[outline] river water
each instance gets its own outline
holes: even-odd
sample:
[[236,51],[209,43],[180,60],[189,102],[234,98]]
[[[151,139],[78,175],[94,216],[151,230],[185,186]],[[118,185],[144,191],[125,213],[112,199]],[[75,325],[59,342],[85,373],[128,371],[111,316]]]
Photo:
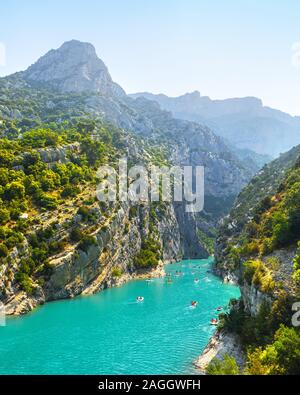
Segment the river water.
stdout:
[[[118,288],[107,289],[96,295],[80,297],[74,299],[48,303],[25,316],[7,319],[7,326],[0,328],[0,374],[195,374],[192,362],[204,349],[215,329],[210,323],[211,318],[217,317],[216,307],[226,306],[231,298],[238,298],[240,294],[238,287],[222,283],[220,279],[208,272],[212,262],[212,258],[205,260],[188,260],[166,266],[166,272],[171,275],[172,281],[168,283],[166,278],[153,279],[150,283],[144,280],[132,281]],[[136,303],[136,296],[144,296],[144,302]],[[191,308],[190,303],[194,300],[199,302],[196,308]]]

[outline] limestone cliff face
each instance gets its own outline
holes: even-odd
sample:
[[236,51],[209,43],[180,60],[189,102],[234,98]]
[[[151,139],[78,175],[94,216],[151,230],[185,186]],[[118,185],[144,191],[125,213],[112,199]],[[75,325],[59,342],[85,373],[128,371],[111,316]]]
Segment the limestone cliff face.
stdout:
[[[275,243],[269,248],[262,248],[263,243],[267,242],[268,234],[260,228],[267,217],[272,222],[272,216],[281,203],[280,209],[285,210],[287,205],[284,198],[293,187],[297,190],[296,178],[300,149],[299,145],[264,167],[240,193],[229,215],[220,221],[216,242],[214,271],[226,281],[234,281],[240,284],[243,303],[247,312],[255,316],[263,302],[272,303],[282,291],[289,295],[295,295],[295,284],[293,280],[293,260],[296,254],[297,232],[284,243]],[[263,280],[258,280],[253,284],[253,277],[247,282],[244,275],[244,264],[248,261],[257,261],[265,274],[267,273],[272,282],[271,286],[263,287]],[[271,225],[269,237],[273,237],[273,229]],[[299,210],[295,203],[295,211]],[[286,181],[290,179],[290,184]],[[251,245],[255,247],[251,249]]]
[[68,162],[69,161],[68,156],[69,153],[78,154],[80,151],[80,144],[78,143],[71,143],[73,144],[68,144],[55,148],[51,148],[37,149],[42,161],[48,164],[57,163],[57,162],[64,163]]
[[216,266],[214,266],[214,273],[222,278],[225,283],[238,284],[240,288],[241,294],[241,298],[245,311],[252,316],[256,316],[259,312],[260,308],[263,304],[267,304],[271,305],[274,299],[274,298],[261,291],[257,286],[247,284],[245,281],[242,281],[242,270],[236,270],[233,272],[229,269],[219,268]]
[[270,305],[272,304],[273,298],[262,292],[256,287],[252,285],[251,286],[245,283],[242,283],[244,284],[240,287],[241,291],[241,297],[246,310],[250,315],[255,316],[257,315],[259,311],[261,306],[266,303]]
[[[208,256],[204,244],[198,241],[198,231],[207,233],[207,229],[214,229],[218,220],[227,213],[239,191],[249,180],[253,174],[253,169],[244,162],[243,163],[222,138],[218,137],[212,130],[195,122],[174,118],[171,113],[161,109],[158,103],[141,97],[134,99],[125,94],[123,90],[112,81],[105,65],[97,56],[93,45],[73,40],[62,45],[59,49],[50,51],[24,72],[0,80],[0,94],[5,95],[10,108],[21,112],[21,117],[33,118],[32,105],[27,109],[23,104],[20,108],[20,100],[16,100],[24,95],[24,90],[32,102],[36,104],[34,117],[42,121],[50,115],[58,117],[59,121],[62,113],[66,116],[86,115],[103,119],[144,139],[148,145],[165,146],[170,164],[174,165],[205,166],[205,206],[203,215],[185,215],[177,209],[184,245],[185,256],[198,257]],[[8,112],[0,107],[0,115]],[[37,96],[40,102],[35,103]]]
[[[149,233],[149,226],[145,225],[145,219],[149,214],[149,206],[140,206],[137,215],[133,218],[129,218],[130,207],[124,204],[115,213],[110,221],[104,226],[99,222],[99,226],[91,234],[96,242],[85,251],[78,249],[76,245],[71,245],[58,255],[51,258],[50,263],[53,269],[51,275],[43,285],[35,284],[35,289],[32,295],[28,296],[23,291],[19,291],[14,279],[14,274],[17,269],[20,258],[26,256],[27,245],[24,245],[22,251],[15,250],[11,259],[16,263],[8,269],[2,268],[1,283],[6,281],[5,294],[1,296],[1,300],[6,304],[6,314],[23,314],[31,310],[38,305],[48,301],[69,298],[82,294],[95,293],[107,287],[113,286],[138,275],[161,275],[163,262],[170,262],[178,260],[182,257],[180,234],[178,225],[173,206],[168,206],[162,218],[158,218],[156,223],[158,232],[156,237],[162,247],[162,255],[159,267],[154,270],[137,270],[134,264],[134,260],[141,247],[143,237]],[[113,274],[116,267],[122,274],[121,278]]]
[[87,91],[100,93],[105,96],[121,96],[126,94],[121,87],[113,82],[105,64],[97,57],[95,49],[92,44],[80,42],[76,40],[72,40],[63,44],[59,49],[50,51],[24,72],[22,74],[25,80],[34,83],[44,83],[48,84],[53,88],[61,92],[82,92]]
[[[96,240],[96,244],[90,247],[87,252],[74,250],[69,251],[54,259],[51,262],[55,269],[45,287],[45,299],[49,300],[72,297],[82,293],[91,293],[96,292],[110,285],[113,285],[115,280],[112,276],[113,269],[117,267],[121,271],[130,275],[134,275],[137,270],[134,265],[134,259],[141,247],[143,231],[148,233],[141,222],[141,218],[148,213],[148,207],[139,207],[140,213],[135,219],[129,221],[129,206],[123,206],[118,211],[111,222],[105,228],[101,227],[92,233]],[[158,239],[163,249],[163,259],[166,261],[178,260],[181,256],[180,242],[177,222],[171,205],[168,212],[162,222],[158,223],[159,234]]]
[[[205,237],[210,237],[209,243],[214,236],[211,232],[220,217],[227,212],[234,198],[253,174],[240,161],[224,141],[208,128],[197,123],[173,118],[171,113],[161,110],[158,104],[142,98],[135,100],[126,95],[120,87],[113,82],[104,63],[98,58],[92,45],[72,40],[64,44],[57,50],[52,50],[25,71],[0,80],[0,93],[5,100],[5,108],[0,106],[0,113],[8,117],[14,117],[10,112],[18,111],[17,117],[33,119],[39,123],[48,122],[49,116],[60,124],[62,118],[87,116],[91,118],[99,118],[125,130],[127,137],[128,157],[135,156],[136,162],[144,163],[145,157],[151,162],[151,150],[163,150],[169,165],[205,166],[205,202],[204,211],[200,213],[186,213],[183,205],[169,205],[165,214],[157,219],[157,237],[162,247],[162,260],[167,261],[182,257],[191,258],[201,258],[209,256],[209,250],[205,244]],[[146,205],[138,218],[129,218],[128,207],[115,208],[115,217],[103,228],[103,219],[99,217],[99,221],[92,233],[97,243],[84,252],[79,250],[72,244],[67,246],[61,254],[51,258],[50,263],[53,267],[53,272],[44,284],[37,284],[34,294],[29,298],[18,292],[14,277],[19,257],[12,258],[13,262],[9,269],[4,267],[3,286],[5,293],[0,298],[9,304],[11,311],[17,313],[27,311],[43,301],[72,296],[82,293],[96,291],[119,281],[112,276],[113,268],[118,267],[130,276],[134,275],[133,261],[140,248],[142,238],[147,232],[147,212],[150,208]],[[67,162],[69,147],[61,147],[54,149],[45,149],[38,151],[42,159],[51,167],[55,162]],[[39,220],[45,226],[61,215],[66,217],[72,207],[61,207],[61,212],[41,213]],[[59,223],[57,241],[64,237],[68,240],[69,234],[64,234],[64,226],[69,224]],[[138,140],[139,144],[132,144],[131,132]],[[28,99],[24,101],[24,91]],[[117,212],[124,210],[123,216]],[[161,163],[161,158],[158,154],[158,162]]]

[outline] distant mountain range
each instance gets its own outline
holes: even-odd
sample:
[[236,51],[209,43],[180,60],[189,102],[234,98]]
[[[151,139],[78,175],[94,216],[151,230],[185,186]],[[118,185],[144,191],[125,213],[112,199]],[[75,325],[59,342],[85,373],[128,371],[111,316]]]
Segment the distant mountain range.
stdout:
[[[121,128],[130,135],[134,134],[139,140],[141,145],[167,152],[169,165],[205,166],[205,202],[204,211],[200,213],[186,213],[182,206],[174,205],[180,227],[182,242],[186,256],[206,256],[208,251],[204,247],[203,234],[210,235],[219,219],[227,213],[240,190],[261,167],[261,158],[256,159],[251,153],[231,148],[224,139],[207,126],[184,119],[178,119],[169,112],[161,109],[158,103],[142,97],[136,99],[128,96],[120,86],[113,81],[105,64],[98,57],[92,44],[72,40],[63,44],[60,48],[48,52],[26,70],[0,79],[0,122],[13,122],[13,127],[2,127],[2,136],[7,137],[11,133],[20,138],[23,130],[45,127],[54,123],[58,127],[71,119],[85,118],[108,122],[115,127]],[[128,152],[134,150],[133,146],[128,142]]]
[[257,170],[260,166],[246,163],[242,156],[227,146],[226,142],[207,127],[198,123],[176,118],[169,112],[162,110],[158,104],[142,97],[135,99],[129,97],[121,87],[113,81],[105,64],[98,58],[93,44],[72,40],[64,43],[60,48],[48,52],[27,69],[4,78],[0,79],[0,116],[22,119],[26,118],[28,123],[48,120],[49,116],[54,116],[58,114],[62,117],[83,114],[102,118],[126,130],[162,143],[168,142],[172,147],[172,160],[178,164],[190,164],[207,166],[207,178],[206,191],[210,194],[220,197],[228,196],[232,198]]
[[[246,374],[299,374],[300,339],[296,329],[291,327],[292,304],[300,299],[300,119],[267,107],[257,98],[213,100],[196,92],[175,98],[147,93],[129,95],[113,81],[105,64],[100,60],[91,44],[73,40],[49,52],[26,70],[0,79],[0,220],[1,230],[0,253],[0,301],[5,303],[7,314],[23,314],[48,301],[97,292],[109,286],[120,284],[120,277],[133,278],[137,272],[159,268],[161,261],[201,258],[214,254],[214,272],[222,276],[225,282],[238,282],[241,290],[241,301],[231,301],[230,311],[218,316],[223,333],[217,332],[220,349],[228,351],[225,334],[240,339],[247,354]],[[205,166],[205,194],[204,211],[186,212],[185,202],[99,202],[95,199],[97,167],[101,164],[115,164],[122,156],[127,156],[130,164]],[[267,165],[271,155],[275,156],[299,143]],[[235,372],[235,360],[229,359]],[[228,359],[223,372],[228,372]],[[218,360],[216,367],[223,365]]]
[[195,91],[178,97],[169,97],[163,94],[154,94],[145,92],[129,95],[134,98],[143,97],[157,102],[164,110],[171,111],[175,117],[205,124],[211,128],[219,135],[226,139],[229,143],[240,149],[248,149],[254,151],[259,154],[266,154],[275,157],[300,143],[300,117],[294,117],[286,113],[264,106],[260,99],[253,97],[249,97],[220,100],[212,100],[206,96],[201,96],[199,92]]

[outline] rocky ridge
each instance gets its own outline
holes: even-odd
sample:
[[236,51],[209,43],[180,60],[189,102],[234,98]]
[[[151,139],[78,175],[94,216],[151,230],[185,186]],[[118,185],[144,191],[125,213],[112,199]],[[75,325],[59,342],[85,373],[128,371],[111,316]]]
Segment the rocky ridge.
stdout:
[[229,143],[239,149],[248,149],[262,155],[268,155],[275,157],[300,143],[300,126],[299,117],[293,117],[286,113],[264,106],[261,100],[255,97],[234,98],[221,100],[213,100],[206,96],[201,96],[200,92],[196,91],[177,97],[169,97],[163,94],[156,95],[146,92],[132,94],[131,97],[136,98],[143,97],[156,102],[160,105],[162,109],[169,111],[177,118],[188,120],[207,125],[213,129],[216,133],[226,139]]
[[[122,128],[128,136],[127,148],[129,158],[132,154],[142,161],[149,154],[162,165],[161,155],[156,153],[163,149],[170,165],[201,165],[205,167],[205,204],[204,211],[200,213],[185,213],[184,205],[169,205],[165,218],[160,218],[157,224],[159,241],[163,250],[162,262],[182,257],[193,258],[203,258],[208,256],[210,252],[204,242],[203,235],[211,239],[213,235],[212,231],[219,218],[227,212],[238,192],[253,174],[227,146],[225,142],[208,128],[192,122],[173,118],[171,113],[161,110],[157,104],[143,98],[133,99],[127,96],[121,88],[113,82],[103,62],[98,58],[93,45],[73,40],[64,44],[57,50],[52,50],[25,71],[0,79],[0,115],[6,122],[17,121],[17,125],[13,130],[14,136],[22,133],[23,125],[35,128],[54,121],[61,125],[68,119],[83,117],[107,121],[114,127]],[[14,273],[6,273],[3,277],[5,293],[1,298],[10,304],[12,312],[19,312],[18,304],[25,307],[20,309],[21,313],[44,301],[73,296],[85,292],[94,292],[116,282],[112,277],[113,268],[120,265],[125,277],[135,275],[132,261],[139,250],[141,238],[147,230],[142,219],[137,222],[128,219],[130,207],[113,207],[115,219],[105,225],[107,230],[102,230],[103,222],[100,216],[98,229],[94,229],[92,234],[97,243],[84,252],[78,252],[74,246],[68,247],[63,254],[52,259],[50,263],[54,270],[44,286],[36,284],[35,298],[30,297],[23,301],[23,296],[16,293],[13,280]],[[40,157],[51,167],[56,161],[63,162],[67,160],[65,153],[67,146],[54,149],[39,150]],[[41,221],[46,226],[51,220],[46,214],[41,214]],[[133,133],[138,137],[141,150],[133,141],[129,133]],[[121,229],[129,227],[134,232],[126,235],[121,235]],[[17,269],[19,257],[12,257],[14,270]],[[58,224],[58,238],[63,234],[63,224]],[[125,245],[117,248],[112,239],[116,239]],[[26,244],[21,254],[26,257]],[[73,146],[74,154],[80,148]],[[173,254],[167,253],[173,248]],[[124,218],[121,222],[121,212]],[[5,126],[3,132],[6,137]],[[124,262],[124,267],[119,262]]]
[[59,49],[50,51],[42,57],[25,71],[21,73],[22,78],[31,83],[42,84],[48,84],[51,88],[63,93],[70,92],[82,92],[86,91],[93,92],[98,92],[106,96],[124,96],[125,93],[121,87],[113,82],[107,68],[103,62],[97,57],[95,49],[92,44],[80,42],[76,40],[72,40],[63,44]]

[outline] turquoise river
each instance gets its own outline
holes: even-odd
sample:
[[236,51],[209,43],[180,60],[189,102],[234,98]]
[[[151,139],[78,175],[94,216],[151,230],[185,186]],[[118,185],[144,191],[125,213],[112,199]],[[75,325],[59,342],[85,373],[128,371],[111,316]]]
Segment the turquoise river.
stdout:
[[[194,374],[193,362],[203,350],[215,330],[210,324],[210,320],[218,315],[216,308],[221,305],[226,306],[230,299],[239,297],[239,290],[237,286],[223,284],[221,280],[209,272],[212,258],[205,260],[188,260],[166,266],[166,272],[171,274],[173,281],[168,283],[166,278],[159,278],[152,281],[136,280],[117,288],[108,289],[96,295],[80,297],[70,300],[51,302],[22,317],[7,318],[7,326],[0,327],[0,374],[190,374]],[[136,303],[136,296],[144,296],[144,302]],[[199,302],[196,308],[191,308],[190,303],[194,300]],[[176,271],[182,273],[176,276]]]

